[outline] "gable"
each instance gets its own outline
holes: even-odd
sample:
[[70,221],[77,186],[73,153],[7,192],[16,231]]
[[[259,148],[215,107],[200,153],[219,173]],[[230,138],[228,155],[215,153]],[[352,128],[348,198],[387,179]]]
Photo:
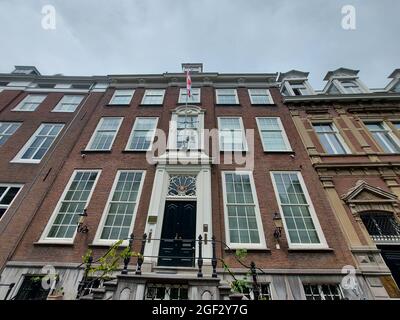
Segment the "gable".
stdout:
[[381,189],[370,185],[363,181],[359,181],[354,188],[350,189],[348,193],[342,196],[343,200],[348,203],[355,202],[397,202],[398,200],[397,196],[394,194]]

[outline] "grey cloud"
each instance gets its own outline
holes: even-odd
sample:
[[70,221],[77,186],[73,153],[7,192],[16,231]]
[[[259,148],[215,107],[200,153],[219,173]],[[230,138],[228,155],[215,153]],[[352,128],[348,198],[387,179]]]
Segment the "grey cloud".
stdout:
[[[399,58],[400,44],[398,40],[400,2],[396,0],[339,0],[335,1],[319,0],[283,0],[277,1],[255,0],[141,0],[85,0],[66,0],[28,1],[0,0],[0,72],[9,72],[15,64],[33,64],[44,74],[61,73],[71,75],[126,73],[155,73],[179,71],[181,62],[203,62],[206,71],[231,72],[283,72],[294,68],[309,71],[312,85],[319,89],[323,86],[322,79],[326,72],[342,66],[361,70],[360,76],[369,87],[383,86],[388,82],[387,77],[394,68],[400,67]],[[341,29],[341,7],[347,4],[354,5],[357,11],[357,29],[352,31]],[[41,28],[41,7],[46,4],[53,4],[57,13],[57,30],[46,30]]]

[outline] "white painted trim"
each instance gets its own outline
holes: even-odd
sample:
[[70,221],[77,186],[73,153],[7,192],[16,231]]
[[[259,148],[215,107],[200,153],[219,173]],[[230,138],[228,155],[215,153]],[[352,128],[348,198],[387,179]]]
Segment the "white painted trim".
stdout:
[[76,229],[72,238],[48,238],[47,236],[58,214],[61,207],[63,201],[78,171],[79,172],[96,172],[98,173],[94,182],[86,203],[86,208],[89,206],[91,199],[102,171],[103,170],[97,169],[77,169],[73,171],[73,172],[54,210],[40,238],[38,242],[40,243],[59,244],[73,244],[77,233]]
[[[226,244],[232,249],[267,249],[262,221],[261,216],[258,199],[252,171],[221,171],[222,181],[223,198],[224,208],[224,214],[225,234]],[[249,175],[250,183],[252,190],[256,219],[258,230],[259,235],[260,243],[233,243],[230,241],[229,224],[227,205],[226,184],[226,180],[225,175],[228,174]]]
[[[84,95],[74,95],[70,94],[72,95],[64,95],[57,104],[51,111],[51,112],[62,113],[74,113],[78,108],[81,104],[85,97]],[[72,111],[57,110],[57,108],[63,104],[64,103],[63,100],[67,98],[65,97],[69,97],[71,96],[75,97],[79,97],[82,99],[76,105],[74,110]]]
[[[320,143],[324,150],[327,155],[328,153],[321,140],[319,137],[320,134],[327,134],[336,136],[339,141],[339,142],[344,149],[345,150],[345,154],[352,154],[351,150],[350,149],[343,138],[341,133],[336,126],[337,125],[333,122],[326,122],[328,123],[320,122],[317,121],[312,123],[313,128],[318,138]],[[325,132],[317,132],[315,129],[314,125],[318,125],[320,124],[324,124],[329,125],[332,127],[333,133]],[[330,146],[334,151],[333,155],[343,155],[342,153],[338,152],[334,146],[329,139],[327,139]]]
[[[177,120],[178,116],[185,116],[185,112],[183,108],[182,109],[176,110],[172,112],[169,128],[168,138],[167,143],[167,150],[181,150],[177,148]],[[198,146],[197,150],[204,150],[204,112],[199,109],[195,113],[192,108],[187,114],[189,116],[198,116]],[[196,150],[194,149],[187,149],[190,150]]]
[[[146,89],[141,102],[142,105],[159,105],[163,104],[165,96],[166,89],[159,89],[153,88],[151,89]],[[145,99],[150,92],[152,92],[153,91],[161,91],[163,92],[162,96],[161,103],[153,104],[155,103],[145,103]]]
[[[236,88],[218,88],[220,89],[215,89],[216,96],[216,100],[217,104],[225,105],[229,106],[230,105],[239,105],[239,101],[238,97],[237,90]],[[223,103],[219,102],[219,92],[226,90],[234,90],[235,99],[235,103],[234,104],[228,103]]]
[[[115,190],[119,180],[121,173],[126,172],[135,172],[142,173],[142,175],[136,198],[134,211],[132,215],[132,219],[129,231],[130,235],[133,231],[138,209],[140,203],[141,195],[145,179],[146,174],[146,170],[128,170],[122,169],[117,171],[110,193],[99,224],[93,241],[93,245],[112,245],[119,240],[102,239],[100,238],[104,227],[105,222],[107,218],[110,207],[110,203],[114,195]],[[124,239],[121,245],[127,246],[129,241]]]
[[[111,105],[129,105],[131,103],[133,96],[135,92],[135,90],[133,89],[116,89],[108,104]],[[130,95],[130,99],[128,103],[117,103],[113,102],[114,98],[118,95],[119,95],[118,93],[122,91],[125,91],[129,93],[123,95]]]
[[268,96],[268,98],[269,102],[266,104],[274,104],[273,98],[269,89],[267,88],[248,88],[248,94],[250,98],[251,104],[256,105],[264,105],[264,103],[257,103],[253,101],[253,97],[252,92],[254,90],[265,90],[266,92],[266,94],[264,95]]
[[[152,149],[153,141],[154,143],[155,134],[157,129],[159,117],[136,117],[135,121],[130,134],[127,144],[125,148],[126,151],[142,151],[144,152],[149,151]],[[145,150],[143,149],[132,149],[128,147],[131,145],[131,144],[135,130],[136,130],[138,120],[142,120],[140,119],[156,119],[155,124],[153,131],[153,136],[152,134],[151,142],[149,148]]]
[[[25,112],[33,112],[37,110],[41,103],[46,99],[48,95],[46,94],[27,94],[29,95],[25,96],[23,100],[19,102],[17,106],[10,111]],[[26,100],[28,100],[34,96],[42,96],[43,98],[38,104],[35,109],[31,110],[24,110],[20,108],[25,104],[23,103],[30,102]]]
[[196,101],[190,100],[192,101],[185,101],[187,100],[183,98],[182,94],[187,92],[187,89],[185,88],[180,88],[179,95],[178,103],[185,103],[187,102],[188,104],[199,103],[201,102],[201,88],[199,87],[193,88],[193,87],[191,88],[192,92],[192,97],[195,90],[198,91],[198,95],[197,93],[198,98]]
[[[217,117],[218,123],[218,137],[219,149],[220,151],[235,152],[247,152],[248,150],[248,146],[243,121],[241,116],[219,116],[221,117]],[[221,129],[221,119],[226,119],[228,118],[232,118],[239,119],[239,121],[242,133],[242,138],[243,148],[242,150],[228,149],[224,149],[220,146],[222,145],[221,141],[221,137],[220,133]]]
[[[121,126],[123,121],[124,117],[110,117],[106,116],[108,117],[101,117],[99,121],[85,149],[87,151],[107,151],[111,150],[114,142]],[[114,135],[109,148],[107,149],[93,149],[91,146],[94,140],[99,129],[104,121],[104,119],[118,119],[120,120],[117,128]]]
[[[263,150],[266,152],[288,152],[292,151],[292,149],[288,138],[284,127],[281,121],[280,117],[256,117],[256,120],[259,133],[261,141],[263,146]],[[260,124],[259,119],[277,119],[278,124],[280,128],[282,137],[284,141],[286,148],[287,149],[275,150],[268,150],[268,148],[263,139],[262,134],[262,129]]]
[[[393,141],[400,149],[400,140],[393,132],[391,128],[387,124],[384,120],[379,120],[367,119],[362,121],[367,131],[371,136],[372,139],[375,143],[382,151],[383,152],[387,153],[381,145],[376,139],[372,133],[377,131],[370,131],[366,125],[369,123],[382,123],[384,129],[393,140]],[[392,149],[391,146],[387,145],[387,149]],[[389,153],[399,153],[394,150],[393,151]]]
[[[302,175],[300,171],[270,171],[270,175],[272,182],[276,200],[278,204],[279,208],[280,215],[282,219],[289,247],[289,249],[325,249],[329,248],[324,235],[317,216],[312,202],[304,181]],[[275,173],[279,174],[280,173],[288,174],[292,173],[297,175],[309,208],[310,215],[313,221],[320,243],[313,244],[309,244],[305,243],[295,244],[291,242],[290,237],[287,230],[288,230],[285,217],[283,213],[282,206],[277,188],[276,183],[274,176]]]
[[4,187],[9,188],[4,192],[3,196],[0,196],[0,201],[3,199],[9,189],[13,187],[17,187],[20,188],[10,203],[11,204],[5,205],[0,205],[0,208],[6,208],[6,210],[0,218],[0,222],[2,220],[7,213],[9,209],[12,205],[13,203],[20,193],[24,186],[23,184],[16,184],[0,183],[0,187]]
[[[11,163],[25,163],[36,164],[40,163],[52,146],[57,139],[59,135],[64,128],[64,123],[49,123],[45,122],[47,123],[42,123],[17,154],[10,162]],[[62,125],[61,129],[55,137],[53,141],[49,146],[46,152],[41,159],[23,159],[21,158],[22,156],[31,145],[36,138],[36,137],[41,130],[44,125]]]
[[[148,235],[151,231],[153,239],[159,239],[161,235],[163,223],[165,204],[167,200],[167,194],[170,174],[191,174],[196,175],[196,191],[197,196],[196,203],[196,238],[200,233],[204,237],[207,233],[208,241],[207,245],[203,244],[203,257],[212,257],[211,238],[213,234],[212,215],[211,177],[211,168],[209,164],[195,165],[171,165],[159,164],[155,174],[150,202],[148,210],[148,215],[157,216],[157,222],[154,224],[147,221],[145,231]],[[145,260],[155,265],[158,261],[157,257],[159,253],[160,241],[152,241],[145,246]],[[208,232],[203,232],[203,225],[208,224]],[[204,262],[205,265],[210,265],[211,261],[207,258]],[[195,255],[198,256],[198,247],[197,245]]]

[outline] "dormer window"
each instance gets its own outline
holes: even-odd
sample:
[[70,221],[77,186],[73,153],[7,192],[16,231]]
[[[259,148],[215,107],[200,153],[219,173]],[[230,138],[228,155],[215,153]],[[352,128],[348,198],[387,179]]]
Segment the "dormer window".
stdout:
[[345,93],[349,94],[353,94],[362,93],[362,91],[359,85],[354,81],[342,81],[341,84],[345,92]]
[[299,96],[303,95],[307,95],[308,93],[308,91],[305,85],[300,83],[301,84],[291,84],[291,87],[293,91],[294,95]]
[[398,93],[400,93],[400,82],[398,82],[396,86],[393,87],[392,91]]

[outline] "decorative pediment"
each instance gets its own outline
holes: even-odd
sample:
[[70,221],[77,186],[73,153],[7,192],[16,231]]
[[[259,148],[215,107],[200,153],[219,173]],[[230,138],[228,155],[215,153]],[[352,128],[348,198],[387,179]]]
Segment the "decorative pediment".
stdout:
[[196,115],[204,112],[204,110],[199,107],[195,105],[183,105],[181,106],[177,106],[179,107],[175,108],[174,112],[178,114]]
[[340,68],[333,71],[329,71],[326,75],[324,79],[324,81],[328,81],[333,79],[334,78],[356,78],[359,72],[359,70],[355,70],[346,68]]
[[355,187],[350,189],[346,194],[342,196],[342,200],[348,203],[375,203],[398,202],[397,196],[392,193],[383,190],[377,187],[372,186],[368,184],[364,181],[358,181]]
[[280,82],[284,81],[285,80],[304,79],[304,80],[308,78],[309,73],[297,70],[291,70],[289,71],[284,73],[280,73],[278,78],[277,81]]

